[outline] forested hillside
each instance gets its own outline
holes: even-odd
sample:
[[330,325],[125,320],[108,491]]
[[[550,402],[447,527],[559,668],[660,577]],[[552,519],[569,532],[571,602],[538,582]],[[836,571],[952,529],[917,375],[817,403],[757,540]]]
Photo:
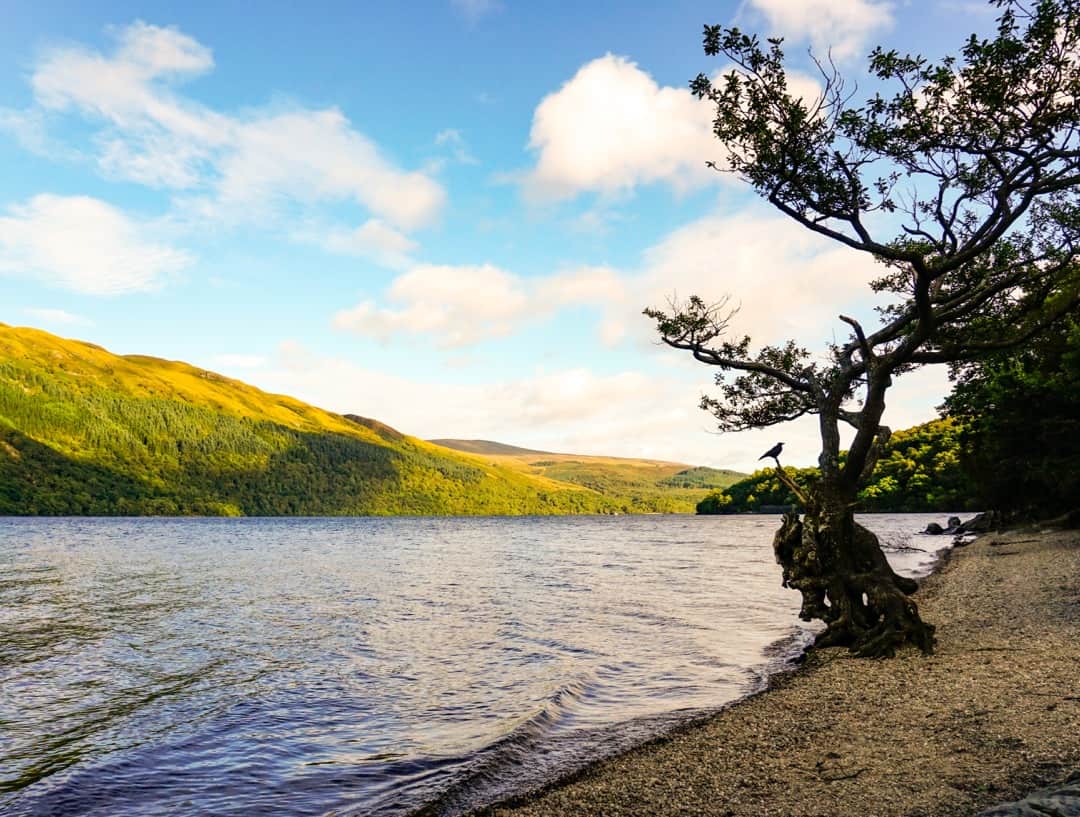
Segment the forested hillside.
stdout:
[[[961,424],[953,419],[942,419],[894,433],[876,467],[872,481],[858,495],[860,511],[950,511],[973,510],[977,499],[970,479],[961,468],[960,455]],[[757,511],[767,506],[778,507],[796,504],[795,496],[777,480],[774,466],[761,470],[721,491],[713,492],[698,505],[698,513],[733,513]],[[788,473],[801,486],[810,485],[819,476],[816,468],[788,469]]]
[[0,325],[0,514],[220,514],[245,515],[400,514],[523,514],[691,511],[705,490],[689,495],[679,489],[634,494],[598,491],[485,457],[454,452],[403,434],[379,422],[354,415],[342,416],[182,363],[139,356],[116,356],[92,344],[62,339],[44,332]]

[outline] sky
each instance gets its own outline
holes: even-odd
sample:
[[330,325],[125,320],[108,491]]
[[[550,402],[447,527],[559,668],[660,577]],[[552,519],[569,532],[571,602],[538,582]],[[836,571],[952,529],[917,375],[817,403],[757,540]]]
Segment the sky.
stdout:
[[[789,465],[812,465],[819,449],[813,417],[778,428],[721,435],[697,402],[712,388],[715,371],[661,345],[642,309],[692,294],[740,305],[735,328],[762,343],[794,338],[814,350],[847,337],[838,313],[873,319],[875,263],[790,224],[737,179],[705,167],[722,156],[710,128],[713,111],[687,91],[691,77],[723,71],[724,61],[701,52],[702,25],[715,22],[785,39],[796,88],[817,88],[810,52],[830,55],[845,75],[867,89],[866,56],[876,44],[937,58],[957,51],[967,35],[992,28],[994,8],[981,3],[861,0],[756,0],[705,2],[438,0],[408,3],[68,2],[5,0],[0,48],[0,321],[91,341],[118,353],[178,359],[337,411],[373,417],[415,436],[490,439],[540,450],[650,458],[752,471],[761,452],[783,439]],[[884,420],[896,430],[930,419],[949,388],[944,371],[929,368],[897,379]]]

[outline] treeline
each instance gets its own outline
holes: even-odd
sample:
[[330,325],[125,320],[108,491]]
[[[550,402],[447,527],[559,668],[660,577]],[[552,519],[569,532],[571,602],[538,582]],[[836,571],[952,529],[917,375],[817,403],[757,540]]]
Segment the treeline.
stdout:
[[[977,491],[971,477],[961,466],[961,448],[962,426],[956,419],[948,418],[930,422],[892,435],[885,452],[879,461],[872,482],[859,493],[860,510],[871,512],[917,512],[974,510],[978,505]],[[765,468],[721,491],[714,492],[697,505],[698,514],[754,512],[797,505],[797,498],[778,480],[774,468]],[[788,468],[787,472],[799,486],[807,486],[819,477],[817,468]]]

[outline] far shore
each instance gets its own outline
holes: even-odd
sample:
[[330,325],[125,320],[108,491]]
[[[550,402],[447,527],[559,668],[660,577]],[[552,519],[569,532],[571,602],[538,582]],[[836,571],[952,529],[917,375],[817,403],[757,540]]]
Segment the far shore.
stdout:
[[967,817],[1001,802],[1018,799],[1038,787],[1060,783],[1080,765],[1080,531],[1017,531],[1006,534],[988,534],[955,551],[938,572],[925,579],[915,598],[925,619],[937,625],[938,649],[928,658],[911,649],[888,661],[857,660],[841,649],[811,650],[801,668],[775,677],[767,690],[669,736],[592,767],[546,790],[478,812],[476,817],[636,817],[640,815],[824,817]]

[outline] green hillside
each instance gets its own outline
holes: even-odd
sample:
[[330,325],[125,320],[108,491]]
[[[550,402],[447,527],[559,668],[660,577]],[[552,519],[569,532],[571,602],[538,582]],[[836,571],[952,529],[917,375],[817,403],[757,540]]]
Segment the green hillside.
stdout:
[[485,440],[466,440],[443,439],[431,441],[446,447],[483,456],[488,462],[514,468],[530,474],[580,486],[613,499],[628,498],[638,506],[650,506],[661,512],[677,512],[685,508],[692,510],[710,491],[727,486],[745,477],[744,473],[723,469],[690,466],[666,461],[556,453],[532,450]]
[[265,393],[251,386],[186,364],[140,356],[116,356],[93,344],[63,339],[41,331],[0,325],[0,514],[230,514],[249,515],[526,514],[691,511],[704,492],[689,497],[677,489],[618,494],[564,481],[511,460],[455,452],[403,434],[373,419],[333,414],[288,397]]
[[[859,510],[902,512],[974,510],[973,499],[976,494],[970,481],[961,468],[960,457],[961,426],[956,420],[947,418],[933,421],[893,434],[875,470],[872,481],[859,494]],[[776,478],[775,468],[769,466],[720,491],[713,492],[698,505],[698,513],[736,513],[757,511],[766,506],[780,507],[796,504],[795,496]],[[818,478],[817,468],[788,468],[787,473],[800,485],[805,485]]]

